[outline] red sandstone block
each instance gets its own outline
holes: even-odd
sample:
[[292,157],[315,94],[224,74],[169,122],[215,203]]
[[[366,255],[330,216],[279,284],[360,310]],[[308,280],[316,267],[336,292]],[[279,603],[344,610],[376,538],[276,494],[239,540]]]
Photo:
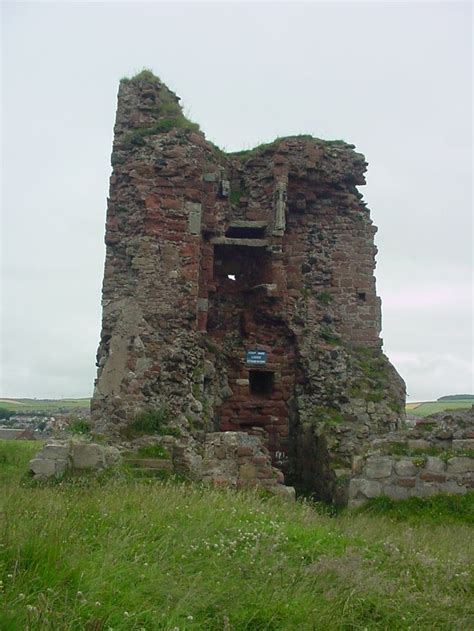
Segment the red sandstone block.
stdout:
[[203,311],[199,311],[198,313],[197,322],[197,329],[200,331],[206,331],[207,327],[207,321],[208,313]]
[[196,188],[186,188],[184,192],[185,197],[188,201],[195,202],[201,202],[201,190],[200,190]]
[[446,475],[424,471],[419,475],[420,479],[425,481],[432,482],[445,482],[446,480]]
[[188,256],[193,257],[197,256],[197,247],[195,243],[187,243],[180,248],[180,253],[182,257],[184,257]]
[[273,478],[273,470],[272,468],[267,466],[267,467],[262,466],[257,468],[257,477],[260,479],[269,479]]
[[253,454],[253,450],[251,447],[247,446],[239,446],[237,450],[237,455],[240,456],[250,456]]
[[399,478],[396,483],[399,486],[405,487],[412,488],[416,486],[416,478]]
[[268,458],[265,456],[254,456],[251,461],[253,464],[260,465],[266,465],[268,462]]
[[197,266],[195,265],[190,265],[183,267],[181,270],[181,274],[184,279],[189,280],[193,280],[197,279],[198,271]]

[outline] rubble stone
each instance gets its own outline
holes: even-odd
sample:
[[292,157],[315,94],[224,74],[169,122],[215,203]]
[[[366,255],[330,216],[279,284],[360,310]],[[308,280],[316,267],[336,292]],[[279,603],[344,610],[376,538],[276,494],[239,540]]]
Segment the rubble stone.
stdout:
[[44,446],[29,463],[29,469],[36,479],[44,479],[52,477],[61,477],[68,471],[97,471],[105,468],[117,466],[121,460],[119,450],[115,447],[73,440],[65,441],[51,441]]

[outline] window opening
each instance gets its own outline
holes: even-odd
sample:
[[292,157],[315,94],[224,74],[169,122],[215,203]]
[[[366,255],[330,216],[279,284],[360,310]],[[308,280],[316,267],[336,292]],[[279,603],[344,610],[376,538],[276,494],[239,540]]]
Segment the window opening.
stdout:
[[264,238],[265,234],[265,227],[243,227],[231,226],[226,230],[225,236],[229,238],[244,239],[260,239]]
[[249,371],[249,379],[250,393],[256,395],[262,396],[266,396],[270,395],[273,391],[274,381],[274,373],[269,371],[256,371]]
[[365,302],[366,300],[366,292],[358,292],[357,296],[360,301]]

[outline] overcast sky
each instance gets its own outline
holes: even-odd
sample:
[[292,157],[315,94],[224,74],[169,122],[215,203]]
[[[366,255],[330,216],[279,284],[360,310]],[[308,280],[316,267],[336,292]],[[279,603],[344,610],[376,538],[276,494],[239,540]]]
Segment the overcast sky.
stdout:
[[472,67],[472,20],[470,3],[333,2],[329,3],[3,3],[2,46],[2,374],[0,397],[75,397],[91,395],[95,371],[95,354],[100,332],[100,298],[105,250],[103,242],[113,128],[119,79],[148,66],[182,98],[188,115],[200,124],[208,138],[226,150],[246,149],[279,136],[302,133],[354,143],[368,160],[367,186],[361,188],[378,228],[377,287],[382,300],[384,349],[406,381],[410,400],[430,400],[445,394],[473,391],[472,354]]

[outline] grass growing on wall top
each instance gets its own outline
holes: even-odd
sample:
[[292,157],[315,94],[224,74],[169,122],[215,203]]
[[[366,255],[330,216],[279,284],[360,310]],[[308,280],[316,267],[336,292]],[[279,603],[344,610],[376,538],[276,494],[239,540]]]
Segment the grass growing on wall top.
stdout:
[[152,70],[147,68],[143,68],[143,69],[131,77],[123,76],[120,81],[126,83],[136,81],[147,81],[153,83],[161,83],[160,78],[154,74]]
[[[10,469],[0,489],[3,502],[1,518],[0,577],[0,628],[4,631],[21,629],[40,630],[168,630],[228,630],[401,629],[468,629],[474,615],[472,594],[473,528],[461,522],[429,519],[415,523],[393,521],[390,512],[355,514],[346,512],[334,519],[319,513],[310,505],[262,499],[256,494],[207,489],[196,485],[111,479],[101,485],[83,484],[79,478],[54,486],[20,486],[19,476]],[[30,445],[6,444],[7,453],[15,445],[15,460],[21,473],[31,454]]]

